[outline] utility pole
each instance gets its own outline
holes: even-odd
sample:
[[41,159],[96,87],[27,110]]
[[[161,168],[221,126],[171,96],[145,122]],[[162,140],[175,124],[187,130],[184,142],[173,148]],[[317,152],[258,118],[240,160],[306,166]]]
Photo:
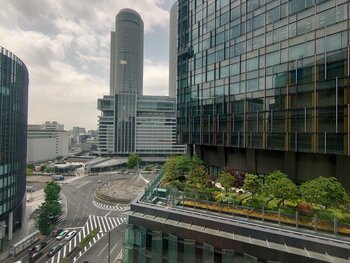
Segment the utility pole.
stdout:
[[110,229],[108,232],[108,263],[110,263]]

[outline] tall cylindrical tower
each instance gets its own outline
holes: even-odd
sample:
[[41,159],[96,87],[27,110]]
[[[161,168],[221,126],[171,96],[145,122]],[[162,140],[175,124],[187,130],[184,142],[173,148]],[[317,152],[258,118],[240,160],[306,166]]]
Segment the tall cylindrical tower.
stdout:
[[4,48],[0,47],[0,232],[6,227],[8,234],[8,238],[12,240],[12,232],[21,226],[22,212],[22,206],[25,205],[26,173],[27,118],[28,106],[28,72],[24,63],[12,53]]
[[143,91],[143,51],[144,25],[141,16],[136,11],[129,9],[123,9],[116,15],[116,25],[115,32],[112,32],[111,37],[111,68],[110,91],[110,95],[114,95],[119,93],[134,94],[142,95]]

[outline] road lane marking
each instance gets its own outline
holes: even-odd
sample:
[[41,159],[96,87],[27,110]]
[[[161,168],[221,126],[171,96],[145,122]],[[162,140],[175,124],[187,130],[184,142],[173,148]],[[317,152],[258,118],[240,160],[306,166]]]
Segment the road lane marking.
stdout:
[[112,211],[110,211],[103,217],[107,217]]
[[102,254],[105,249],[107,248],[108,244],[101,250],[101,251],[98,255],[98,257]]
[[113,229],[115,227],[113,223],[113,222],[112,218],[109,217],[108,219]]
[[97,229],[96,217],[94,215],[93,220],[94,218],[94,224]]
[[105,220],[103,220],[101,219],[103,227],[104,230],[102,231],[107,232],[108,231],[105,225]]
[[118,241],[115,246],[114,246],[110,252],[111,254],[116,247],[117,247],[118,243]]

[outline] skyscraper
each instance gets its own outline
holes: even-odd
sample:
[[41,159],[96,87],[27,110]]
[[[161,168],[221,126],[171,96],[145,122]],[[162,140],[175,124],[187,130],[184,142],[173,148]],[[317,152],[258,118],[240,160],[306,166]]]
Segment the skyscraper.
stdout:
[[177,2],[176,0],[170,11],[170,21],[169,42],[169,97],[174,98],[176,97],[176,86],[177,64]]
[[[25,203],[26,169],[26,151],[27,129],[28,95],[28,72],[24,63],[12,53],[4,48],[0,47],[0,231],[4,231],[5,227],[8,231],[8,238],[12,240],[12,232],[17,228],[21,227],[22,210]],[[1,249],[3,244],[0,244]]]
[[346,189],[350,190],[350,181],[347,176],[350,166],[350,141],[349,52],[349,1],[296,0],[284,1],[259,1],[255,0],[243,1],[188,1],[179,1],[178,12],[178,93],[178,124],[180,141],[189,145],[199,154],[209,167],[210,173],[217,174],[224,166],[263,175],[277,169],[286,173],[298,183],[319,176],[335,176],[341,181]]
[[142,18],[136,11],[129,9],[123,9],[117,14],[116,18],[115,31],[111,33],[111,45],[110,68],[110,95],[121,94],[121,93],[142,95],[143,91],[143,58],[144,26]]
[[[174,69],[172,85],[172,98],[160,96],[143,96],[143,22],[139,14],[133,10],[129,9],[122,9],[116,17],[116,31],[111,33],[110,89],[110,95],[98,100],[98,109],[103,113],[99,117],[99,130],[98,149],[101,154],[125,156],[135,152],[141,155],[166,155],[184,153],[184,145],[176,145],[176,113],[175,109],[176,67],[176,53],[173,59],[173,64]],[[174,24],[176,21],[176,7],[175,10],[175,19]],[[175,38],[176,40],[176,32],[173,32]],[[176,49],[176,43],[174,47]]]

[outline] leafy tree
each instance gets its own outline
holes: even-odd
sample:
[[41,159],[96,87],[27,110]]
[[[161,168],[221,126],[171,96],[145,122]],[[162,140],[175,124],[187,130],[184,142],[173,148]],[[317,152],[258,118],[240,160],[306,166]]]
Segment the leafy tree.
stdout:
[[44,172],[49,173],[53,173],[55,170],[55,168],[51,167],[46,167],[44,170]]
[[33,164],[27,164],[27,169],[34,170],[35,170],[35,165]]
[[153,165],[151,164],[147,164],[145,167],[145,171],[152,171],[153,169]]
[[201,189],[207,187],[209,176],[206,171],[204,166],[202,165],[197,165],[196,167],[192,168],[188,175],[188,183],[194,187],[194,188]]
[[162,179],[162,185],[167,185],[172,181],[177,180],[181,177],[183,177],[187,174],[188,174],[192,167],[192,164],[190,156],[186,155],[181,155],[179,156],[172,156],[167,160],[163,166],[163,169],[164,175]]
[[32,176],[33,174],[33,170],[27,168],[26,171],[26,175],[28,176]]
[[328,177],[328,178],[320,176],[320,177],[304,183],[300,187],[303,198],[305,201],[322,205],[326,207],[335,206],[339,204],[344,203],[348,200],[348,196],[345,190],[341,184],[335,177]]
[[243,188],[246,191],[251,192],[253,196],[257,193],[260,192],[262,185],[257,175],[251,174],[246,174],[245,176]]
[[135,153],[133,153],[129,155],[128,159],[127,166],[129,169],[133,169],[141,162],[141,158]]
[[274,171],[267,176],[266,179],[263,189],[264,193],[267,195],[271,194],[272,195],[276,198],[278,199],[282,199],[282,203],[284,206],[284,201],[287,199],[296,199],[298,190],[297,191],[297,187],[287,176],[287,175],[279,171]]
[[40,166],[40,171],[43,172],[46,168],[47,166],[43,164],[43,165]]
[[194,168],[198,166],[203,166],[204,164],[203,160],[200,159],[197,155],[193,155],[192,159],[191,160],[192,168]]
[[224,187],[226,192],[230,190],[235,184],[235,177],[230,174],[230,173],[226,171],[222,171],[219,175],[219,183]]
[[42,234],[46,236],[50,234],[53,228],[53,227],[50,223],[50,218],[49,211],[47,208],[47,203],[43,203],[41,206],[40,205],[36,214],[35,221],[35,225],[41,233]]
[[233,187],[238,188],[239,188],[243,187],[244,181],[245,173],[242,172],[238,170],[229,168],[226,168],[225,171],[226,172],[230,174],[230,175],[234,177],[234,183]]
[[45,201],[38,209],[37,214],[35,218],[35,225],[43,235],[47,235],[51,232],[54,227],[54,225],[57,221],[58,217],[62,214],[62,210],[61,205],[58,200],[61,188],[56,182],[48,182],[45,187],[44,191],[45,195]]
[[56,157],[56,161],[57,159],[58,161],[63,159],[63,155],[60,155]]
[[60,194],[61,188],[56,182],[52,181],[51,182],[47,182],[45,188],[44,187],[45,198],[45,202],[57,201],[59,200],[59,196]]

